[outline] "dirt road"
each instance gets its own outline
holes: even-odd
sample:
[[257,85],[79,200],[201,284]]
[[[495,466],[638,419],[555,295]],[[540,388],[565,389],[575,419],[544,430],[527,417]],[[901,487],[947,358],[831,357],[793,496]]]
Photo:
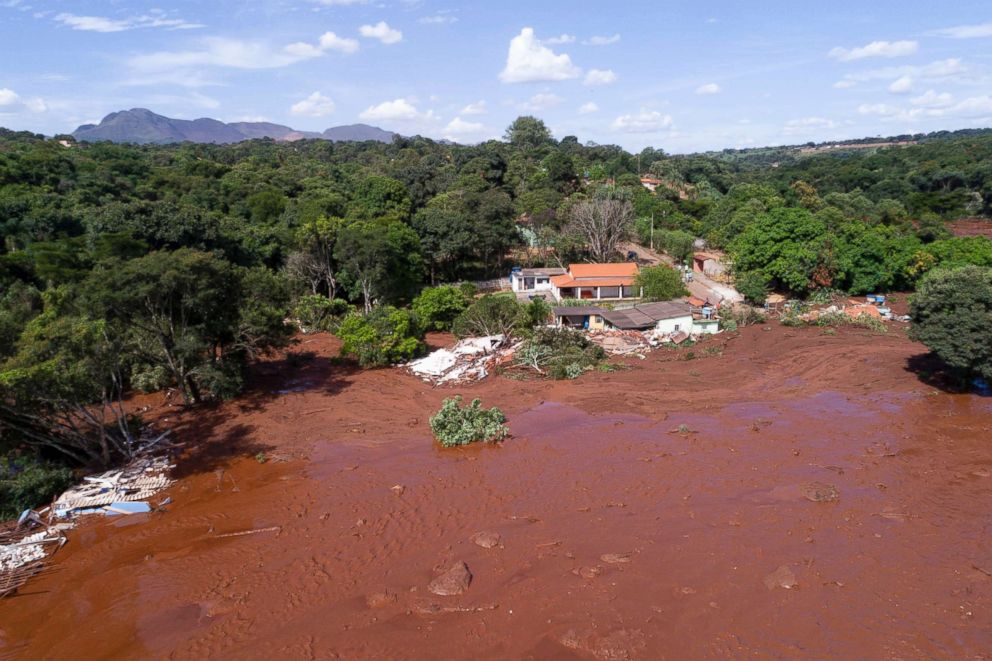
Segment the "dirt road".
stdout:
[[[693,273],[693,280],[685,284],[692,295],[717,305],[723,302],[735,303],[743,301],[743,296],[732,287],[715,281],[702,273]],[[674,267],[674,262],[671,257],[662,252],[654,251],[647,247],[631,242],[622,245],[620,249],[626,252],[634,252],[641,263],[652,265],[662,263]]]
[[[0,602],[0,639],[5,655],[16,658],[677,659],[779,658],[840,659],[987,659],[992,645],[992,399],[936,392],[909,370],[923,351],[896,329],[884,336],[846,328],[833,335],[769,325],[709,339],[687,350],[653,352],[646,360],[629,359],[627,371],[588,374],[573,382],[519,381],[498,377],[456,390],[432,388],[397,370],[360,371],[332,359],[339,345],[328,337],[309,338],[302,347],[318,357],[301,369],[276,359],[259,368],[253,391],[236,401],[188,413],[164,407],[158,397],[147,400],[191,447],[166,513],[88,522],[70,533],[70,543],[57,555],[58,571],[37,578],[17,597]],[[514,436],[500,446],[441,450],[432,443],[426,420],[444,398],[457,392],[506,409]],[[473,575],[464,595],[438,596],[427,589],[438,573],[464,561]],[[480,531],[499,535],[496,545],[486,549],[471,540]]]

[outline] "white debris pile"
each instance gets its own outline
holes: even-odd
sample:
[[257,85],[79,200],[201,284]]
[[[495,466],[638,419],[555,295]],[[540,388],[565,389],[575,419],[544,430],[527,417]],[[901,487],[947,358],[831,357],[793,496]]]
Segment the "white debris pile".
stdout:
[[422,358],[409,362],[405,366],[410,372],[428,382],[437,384],[464,381],[474,381],[484,379],[496,365],[510,360],[517,345],[507,346],[506,339],[503,335],[489,336],[463,339],[450,349],[439,349]]
[[72,524],[46,525],[40,514],[31,510],[26,510],[17,522],[5,523],[0,530],[0,597],[13,594],[33,576],[46,569],[46,560],[67,541],[63,531]]
[[125,514],[151,510],[144,501],[174,482],[166,475],[173,466],[166,456],[139,456],[122,468],[83,478],[84,482],[63,493],[51,507],[56,517],[70,517],[80,514]]
[[15,542],[0,545],[0,573],[14,570],[34,562],[44,559],[48,554],[45,545],[56,543],[60,544],[64,542],[64,536],[57,532],[45,530],[28,535]]

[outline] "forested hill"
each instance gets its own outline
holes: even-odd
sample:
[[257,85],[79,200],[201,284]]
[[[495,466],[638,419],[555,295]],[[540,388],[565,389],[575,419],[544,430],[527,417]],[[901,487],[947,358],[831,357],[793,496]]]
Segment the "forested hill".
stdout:
[[210,118],[187,120],[168,118],[141,107],[109,114],[98,124],[87,124],[79,127],[71,134],[76,140],[93,142],[102,141],[142,144],[162,144],[186,142],[222,144],[233,143],[259,138],[269,138],[279,141],[289,142],[302,139],[321,139],[335,141],[367,141],[391,142],[396,134],[376,127],[363,124],[333,127],[321,132],[298,131],[290,127],[269,122],[242,122],[226,123]]
[[[842,288],[906,287],[932,260],[916,253],[949,237],[942,222],[963,217],[992,217],[992,136],[986,131],[926,140],[909,146],[811,154],[759,169],[705,154],[672,157],[651,147],[633,155],[616,146],[584,144],[572,135],[555,141],[540,119],[520,118],[508,129],[506,139],[466,147],[418,138],[397,138],[391,143],[251,140],[233,144],[122,145],[74,142],[0,130],[0,276],[47,288],[79,279],[108,253],[130,250],[169,250],[185,247],[218,252],[233,264],[283,270],[298,253],[314,250],[313,224],[327,220],[350,228],[359,222],[385,224],[393,232],[388,236],[416,256],[401,280],[381,285],[380,298],[401,300],[424,282],[494,275],[503,271],[508,252],[525,238],[537,249],[529,259],[581,259],[585,246],[569,229],[569,209],[582,199],[599,194],[606,184],[631,202],[636,227],[686,232],[728,249],[773,287],[801,293],[826,285]],[[788,249],[789,243],[775,240],[763,248],[748,244],[777,213],[803,225],[776,228],[808,237],[803,249],[820,251],[792,263],[765,252]],[[850,251],[869,245],[888,255],[877,279],[852,275],[870,258]],[[650,174],[664,182],[653,194],[639,185],[640,174]],[[337,292],[359,297],[345,269]],[[782,273],[768,270],[771,263],[784,264]],[[912,258],[925,261],[911,269],[906,262]],[[522,234],[515,220],[528,219]]]

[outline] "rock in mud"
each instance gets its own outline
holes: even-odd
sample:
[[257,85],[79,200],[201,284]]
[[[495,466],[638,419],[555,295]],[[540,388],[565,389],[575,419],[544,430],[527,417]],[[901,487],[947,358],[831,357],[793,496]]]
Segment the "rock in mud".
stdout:
[[600,558],[603,562],[610,564],[617,564],[628,563],[632,561],[631,553],[609,553],[601,555]]
[[764,579],[764,583],[769,590],[779,587],[786,589],[791,589],[797,585],[797,580],[795,575],[791,568],[786,565],[782,565],[768,575]]
[[397,484],[390,488],[396,495],[401,496],[405,491],[405,486]]
[[462,561],[458,561],[453,564],[442,574],[436,578],[428,585],[428,589],[431,593],[442,596],[451,596],[463,594],[470,586],[473,576],[470,571],[468,565]]
[[384,591],[372,593],[366,596],[366,603],[369,608],[376,609],[383,608],[397,602],[397,595],[389,590],[382,590]]
[[592,579],[598,577],[602,573],[602,569],[597,566],[583,566],[572,571],[573,573],[585,579]]
[[500,544],[501,538],[500,534],[492,531],[480,531],[471,536],[470,541],[483,548],[488,549],[498,546]]
[[808,500],[815,502],[832,502],[839,499],[839,491],[835,486],[818,482],[814,482],[803,485],[802,490],[803,496]]

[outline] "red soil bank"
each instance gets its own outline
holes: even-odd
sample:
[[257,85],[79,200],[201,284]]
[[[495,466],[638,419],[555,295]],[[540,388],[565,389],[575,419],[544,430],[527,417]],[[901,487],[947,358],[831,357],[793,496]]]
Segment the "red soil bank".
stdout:
[[[331,362],[338,345],[331,338],[306,339],[301,349],[318,351],[318,359],[298,370],[276,360],[260,367],[254,390],[238,401],[185,413],[155,409],[193,449],[181,466],[167,513],[85,522],[55,559],[60,570],[32,581],[18,597],[0,602],[0,640],[11,655],[26,658],[319,658],[388,659],[989,658],[992,633],[992,399],[938,392],[908,369],[924,351],[895,326],[886,336],[846,328],[833,335],[775,326],[747,328],[737,337],[720,336],[678,354],[658,351],[622,372],[586,374],[576,382],[517,381],[498,377],[456,390],[434,389],[397,370],[360,371]],[[501,446],[441,450],[432,443],[426,420],[444,398],[457,392],[507,411],[514,436]],[[463,560],[471,570],[471,585],[459,596],[436,596],[426,588],[438,573]],[[499,545],[486,549],[469,539],[480,531],[499,533]],[[219,535],[270,528],[247,536]]]

